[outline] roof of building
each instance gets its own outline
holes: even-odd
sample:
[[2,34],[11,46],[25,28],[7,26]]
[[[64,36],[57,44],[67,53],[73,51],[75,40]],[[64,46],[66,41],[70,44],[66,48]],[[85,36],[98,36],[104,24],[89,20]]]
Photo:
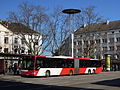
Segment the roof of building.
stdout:
[[93,32],[99,32],[103,31],[116,30],[120,29],[120,20],[118,21],[109,21],[102,23],[100,23],[89,25],[84,26],[84,25],[79,28],[79,29],[74,32],[75,34],[79,34]]
[[0,24],[7,28],[8,29],[13,32],[17,32],[18,34],[18,32],[25,33],[38,33],[34,30],[30,29],[30,27],[28,27],[20,23],[17,23],[8,21],[4,21],[0,20]]

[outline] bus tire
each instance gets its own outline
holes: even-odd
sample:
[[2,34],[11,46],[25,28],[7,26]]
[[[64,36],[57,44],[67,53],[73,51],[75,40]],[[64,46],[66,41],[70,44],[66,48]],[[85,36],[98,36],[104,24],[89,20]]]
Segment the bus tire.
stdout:
[[91,74],[91,70],[89,68],[88,73],[89,76]]
[[45,74],[46,77],[50,77],[50,71],[48,69]]
[[73,71],[71,69],[69,72],[69,76],[72,76],[73,75]]
[[95,74],[95,69],[93,69],[93,74]]

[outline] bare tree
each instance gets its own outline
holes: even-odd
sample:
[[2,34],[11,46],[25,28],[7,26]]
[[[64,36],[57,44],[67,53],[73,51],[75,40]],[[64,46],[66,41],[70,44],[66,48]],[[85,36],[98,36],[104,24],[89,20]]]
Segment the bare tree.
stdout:
[[[48,52],[49,52],[54,55],[57,50],[58,53],[60,49],[59,49],[63,41],[71,34],[73,30],[71,29],[70,28],[70,20],[69,15],[64,15],[62,12],[63,8],[61,7],[59,7],[55,8],[53,13],[49,15],[46,12],[46,8],[42,7],[38,5],[37,6],[28,4],[29,3],[23,3],[19,5],[20,12],[19,10],[18,14],[17,12],[10,12],[9,15],[8,19],[9,21],[13,21],[19,23],[21,23],[25,25],[38,32],[37,35],[38,36],[36,41],[42,39],[42,51],[41,54],[46,50]],[[103,20],[103,18],[98,14],[94,12],[95,7],[93,6],[89,6],[91,7],[84,8],[80,14],[73,16],[75,17],[70,19],[74,20],[74,29],[78,30],[77,29],[82,25],[83,27],[85,23],[87,26],[88,27],[84,28],[84,35],[85,33],[88,37],[89,35],[90,34],[86,32],[88,32],[92,29],[94,29],[94,28],[90,26],[93,25],[95,23],[102,22]],[[35,48],[35,44],[30,45],[32,44],[30,43],[37,43],[32,39],[34,38],[33,33],[28,32],[29,38],[29,40],[25,40],[26,44],[30,49],[32,52],[32,54],[38,54],[38,53],[41,49],[41,44],[36,50]],[[86,52],[88,53],[90,53],[85,55],[90,56],[91,56],[90,54],[93,50],[94,49],[92,48],[96,46],[95,45],[95,43],[92,43],[93,45],[91,45],[91,44],[90,42],[88,46],[87,44],[88,49],[86,47]],[[25,39],[25,34],[23,33],[19,33],[21,36],[22,37]],[[87,41],[86,37],[84,41]],[[88,52],[88,50],[91,51],[91,52]],[[91,46],[93,46],[93,47],[88,47]],[[41,37],[42,34],[42,38]]]
[[[52,34],[52,38],[53,38],[51,43],[50,46],[49,51],[54,55],[57,51],[57,55],[60,55],[60,52],[62,52],[60,48],[62,48],[62,42],[73,32],[71,31],[77,30],[80,26],[84,26],[86,23],[87,27],[83,29],[85,30],[83,31],[85,35],[89,37],[91,35],[87,32],[91,31],[91,29],[95,29],[97,27],[92,24],[98,23],[104,21],[103,17],[99,15],[100,14],[94,12],[95,7],[93,6],[89,6],[91,7],[84,8],[80,14],[74,15],[74,17],[70,18],[69,15],[66,15],[62,13],[63,8],[58,7],[60,8],[53,9],[56,11],[51,15],[50,19],[51,23],[50,21],[50,27]],[[86,47],[88,48],[85,48],[83,55],[88,57],[89,56],[91,57],[95,53],[94,50],[96,47],[97,49],[96,45],[97,47],[96,43],[91,41],[91,42],[86,43]],[[84,38],[84,41],[87,41],[87,38]],[[72,30],[73,28],[71,27],[74,27],[74,30]],[[100,25],[96,26],[99,27],[100,27]]]
[[[98,31],[101,26],[101,24],[98,24],[105,21],[105,19],[97,13],[95,13],[95,6],[90,6],[86,8],[83,8],[81,13],[79,17],[78,15],[79,20],[81,20],[81,24],[80,22],[81,26],[80,24],[81,27],[79,29],[81,30],[79,30],[83,37],[82,37],[84,45],[84,47],[81,52],[82,52],[81,55],[85,57],[89,57],[93,58],[99,51],[100,50],[100,46],[97,45],[99,44],[97,44],[95,39],[94,38],[98,39],[99,38],[100,38],[98,34],[98,37],[94,30],[97,30],[98,28]],[[75,33],[78,34],[79,36],[79,33]]]
[[[19,5],[19,10],[21,11],[17,12],[9,12],[9,15],[8,20],[14,22],[21,23],[36,31],[36,33],[30,32],[26,33],[20,32],[18,33],[24,40],[26,44],[29,48],[32,54],[37,55],[38,55],[42,54],[51,42],[51,37],[48,37],[52,35],[51,34],[48,28],[49,25],[48,24],[49,18],[46,12],[46,9],[45,8],[40,6],[41,5],[32,5],[26,2],[23,2],[23,3]],[[38,41],[42,41],[42,43],[38,45],[37,49],[36,47],[36,42],[40,42]],[[29,38],[28,38],[29,40],[26,39],[27,35],[26,37],[27,34]],[[39,52],[42,50],[42,51],[40,54]],[[41,47],[42,45],[42,49]]]
[[55,55],[56,51],[57,49],[58,51],[58,49],[62,43],[64,39],[65,40],[67,38],[70,33],[70,30],[68,28],[68,23],[67,25],[68,20],[68,16],[65,16],[62,12],[63,8],[61,7],[57,7],[53,10],[55,11],[50,15],[50,28],[49,28],[52,33],[52,37],[51,35],[52,39],[52,41],[49,47],[49,51],[53,54],[51,55]]

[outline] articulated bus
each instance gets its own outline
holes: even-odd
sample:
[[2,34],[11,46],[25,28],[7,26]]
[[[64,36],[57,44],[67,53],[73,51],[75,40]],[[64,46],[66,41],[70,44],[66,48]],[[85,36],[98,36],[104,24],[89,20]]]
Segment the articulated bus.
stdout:
[[89,58],[73,58],[58,56],[53,57],[41,56],[28,55],[24,55],[22,58],[22,66],[21,75],[28,76],[45,76],[47,77],[55,75],[65,75],[82,74],[87,74],[98,73],[102,72],[101,61],[99,60],[93,60]]

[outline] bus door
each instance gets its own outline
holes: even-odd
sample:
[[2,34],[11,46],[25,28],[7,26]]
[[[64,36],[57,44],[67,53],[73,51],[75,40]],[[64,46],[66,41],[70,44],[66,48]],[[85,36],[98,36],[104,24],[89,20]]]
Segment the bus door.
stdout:
[[74,74],[79,74],[80,70],[79,72],[79,59],[74,59]]

